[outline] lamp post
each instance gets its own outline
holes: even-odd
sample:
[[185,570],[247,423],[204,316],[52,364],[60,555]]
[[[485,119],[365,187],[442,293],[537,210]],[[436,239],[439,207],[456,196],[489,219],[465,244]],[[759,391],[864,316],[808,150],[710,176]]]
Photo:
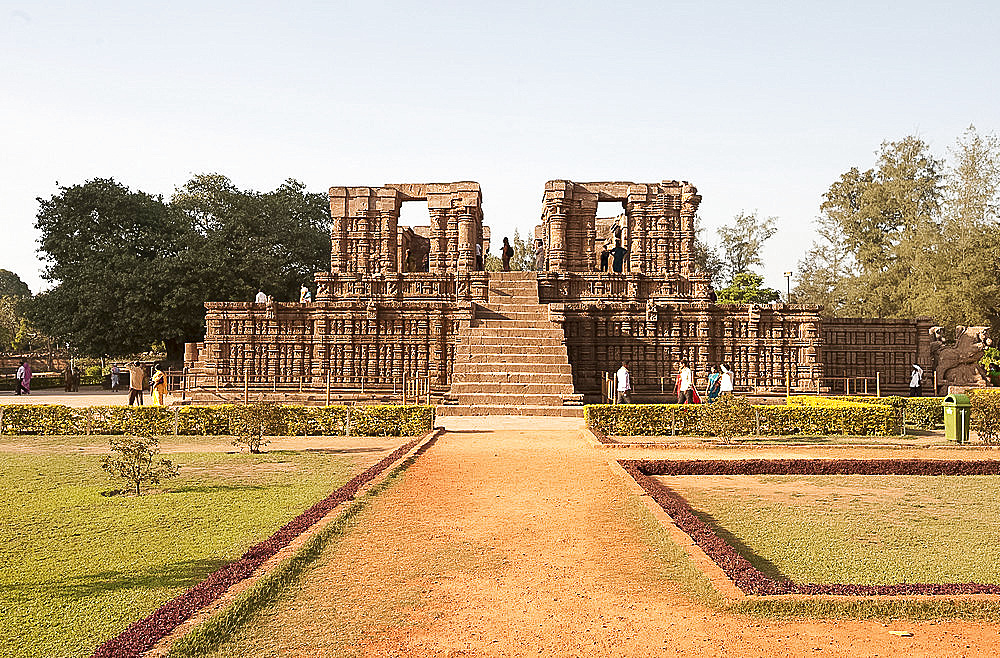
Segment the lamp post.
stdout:
[[790,279],[793,273],[792,271],[783,272],[786,279],[786,303],[790,304]]

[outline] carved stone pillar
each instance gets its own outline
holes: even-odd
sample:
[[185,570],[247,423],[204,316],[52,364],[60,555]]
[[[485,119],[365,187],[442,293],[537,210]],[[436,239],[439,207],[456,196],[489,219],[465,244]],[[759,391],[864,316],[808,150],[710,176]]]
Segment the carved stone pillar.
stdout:
[[695,216],[701,200],[695,187],[690,185],[686,185],[682,188],[681,197],[680,224],[680,252],[681,274],[686,276],[692,272],[693,268],[695,231],[694,226]]
[[548,270],[553,271],[567,271],[566,246],[566,227],[567,223],[566,206],[562,203],[553,203],[549,209],[550,244],[546,245],[548,260]]
[[356,218],[356,233],[359,239],[356,240],[357,248],[357,260],[356,271],[361,274],[367,274],[369,270],[369,260],[370,256],[368,240],[369,230],[368,216],[363,214]]
[[394,212],[390,210],[380,210],[380,215],[382,246],[382,267],[383,271],[395,272],[398,271],[398,237],[397,218]]
[[473,209],[468,207],[463,206],[458,217],[458,270],[466,272],[474,270],[476,262],[475,257],[475,245],[476,234]]
[[629,246],[630,271],[634,273],[641,273],[645,271],[646,245],[647,245],[646,236],[646,218],[644,209],[638,206],[634,206],[631,212],[627,212],[627,216],[632,227],[632,239]]
[[447,270],[448,228],[448,214],[446,208],[432,208],[430,212],[431,232],[428,262],[430,272],[442,273]]
[[346,254],[344,253],[345,241],[345,231],[347,222],[346,218],[340,217],[333,217],[331,227],[331,272],[344,272],[346,265]]

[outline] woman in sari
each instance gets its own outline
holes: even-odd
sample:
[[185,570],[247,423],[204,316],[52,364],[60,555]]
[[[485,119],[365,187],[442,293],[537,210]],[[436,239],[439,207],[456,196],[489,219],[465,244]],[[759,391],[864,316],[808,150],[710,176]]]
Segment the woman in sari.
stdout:
[[151,386],[153,398],[153,404],[162,406],[164,404],[163,400],[166,393],[166,387],[165,374],[160,370],[158,365],[156,365],[151,380]]
[[707,398],[707,403],[713,403],[720,393],[721,385],[721,374],[718,367],[713,365],[708,379]]

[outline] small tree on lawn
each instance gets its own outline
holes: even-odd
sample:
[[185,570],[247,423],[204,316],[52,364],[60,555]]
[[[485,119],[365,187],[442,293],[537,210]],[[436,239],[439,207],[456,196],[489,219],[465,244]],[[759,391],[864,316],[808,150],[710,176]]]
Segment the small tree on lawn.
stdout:
[[236,408],[231,416],[231,432],[234,436],[233,445],[240,446],[246,445],[250,453],[259,454],[262,447],[270,443],[263,437],[277,435],[282,418],[282,410],[278,405],[261,401]]
[[130,481],[135,487],[136,496],[141,495],[141,487],[142,483],[158,484],[160,480],[177,476],[180,468],[167,459],[157,458],[159,451],[157,439],[152,437],[115,437],[110,439],[110,448],[113,454],[105,456],[102,461],[102,468],[113,477],[119,477]]
[[753,406],[745,399],[728,392],[722,394],[715,402],[705,405],[702,409],[702,426],[704,430],[720,439],[724,443],[731,443],[736,436],[749,435],[751,431],[754,412]]

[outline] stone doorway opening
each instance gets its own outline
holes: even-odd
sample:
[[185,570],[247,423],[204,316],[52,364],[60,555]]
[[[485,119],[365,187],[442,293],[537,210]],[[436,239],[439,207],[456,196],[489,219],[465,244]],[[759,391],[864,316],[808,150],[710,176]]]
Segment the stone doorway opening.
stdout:
[[398,272],[429,272],[429,262],[431,227],[431,218],[429,209],[426,203],[421,201],[403,201],[400,206],[397,228],[398,233],[397,248]]

